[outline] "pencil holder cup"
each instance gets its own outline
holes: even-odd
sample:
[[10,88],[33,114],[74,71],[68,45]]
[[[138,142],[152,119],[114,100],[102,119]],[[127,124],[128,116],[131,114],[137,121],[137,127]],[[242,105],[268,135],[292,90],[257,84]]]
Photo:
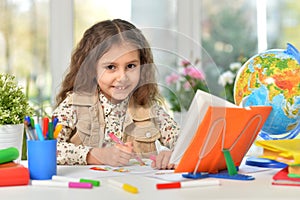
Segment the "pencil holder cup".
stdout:
[[27,142],[28,154],[28,167],[30,175],[30,179],[35,180],[44,180],[51,179],[53,175],[56,175],[57,171],[57,157],[56,153],[57,147],[56,148],[57,141],[55,140],[46,140],[42,141],[36,140],[28,140]]

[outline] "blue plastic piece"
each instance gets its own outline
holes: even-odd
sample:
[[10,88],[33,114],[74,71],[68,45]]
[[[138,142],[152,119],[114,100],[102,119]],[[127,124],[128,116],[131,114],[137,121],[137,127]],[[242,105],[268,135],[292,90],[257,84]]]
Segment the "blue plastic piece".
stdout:
[[239,180],[245,181],[254,180],[255,178],[253,176],[242,174],[228,175],[230,174],[223,172],[225,173],[209,174],[209,177],[216,178],[228,179]]
[[250,157],[246,159],[246,163],[244,164],[251,166],[261,167],[270,168],[284,168],[288,166],[287,164],[264,158],[260,158]]
[[193,173],[183,174],[181,175],[185,178],[197,179],[206,178],[213,177],[211,178],[216,178],[229,179],[246,181],[250,180],[254,180],[254,177],[249,175],[239,174],[237,173],[238,169],[239,168],[235,166],[229,151],[228,149],[223,149],[222,152],[223,150],[224,157],[226,161],[227,170],[225,170],[219,173],[213,174],[208,173],[204,173],[198,172],[200,173]]
[[249,175],[239,174],[229,175],[227,171],[223,171],[225,172],[215,173],[217,174],[200,173],[192,173],[182,174],[182,177],[187,178],[194,179],[211,178],[216,178],[227,179],[238,180],[247,181],[256,179],[254,177]]
[[209,174],[207,173],[188,173],[186,174],[182,174],[182,177],[187,178],[195,179],[208,178],[209,176]]

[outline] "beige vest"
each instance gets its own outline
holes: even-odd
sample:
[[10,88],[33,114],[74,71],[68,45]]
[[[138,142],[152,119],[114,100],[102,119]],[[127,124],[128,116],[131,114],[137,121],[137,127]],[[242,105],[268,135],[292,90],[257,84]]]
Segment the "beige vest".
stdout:
[[[73,135],[69,141],[77,145],[83,145],[93,147],[102,147],[104,138],[105,123],[103,110],[99,100],[98,93],[93,96],[80,95],[73,92],[69,104],[75,106],[77,117],[76,129]],[[135,104],[133,99],[131,99],[125,116],[124,125],[123,141],[126,142],[132,141],[133,145],[134,151],[144,157],[147,157],[151,154],[156,153],[155,141],[161,137],[159,127],[159,123],[155,114],[155,110],[151,108],[140,106]]]

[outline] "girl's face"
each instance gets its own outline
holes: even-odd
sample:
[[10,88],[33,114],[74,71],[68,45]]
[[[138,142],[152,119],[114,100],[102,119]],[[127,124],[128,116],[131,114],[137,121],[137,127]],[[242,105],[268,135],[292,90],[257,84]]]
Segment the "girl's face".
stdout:
[[134,46],[126,44],[128,45],[113,45],[109,51],[102,56],[99,60],[97,64],[97,81],[100,88],[104,95],[113,103],[118,103],[123,100],[135,89],[139,82],[140,76],[140,63],[139,52]]

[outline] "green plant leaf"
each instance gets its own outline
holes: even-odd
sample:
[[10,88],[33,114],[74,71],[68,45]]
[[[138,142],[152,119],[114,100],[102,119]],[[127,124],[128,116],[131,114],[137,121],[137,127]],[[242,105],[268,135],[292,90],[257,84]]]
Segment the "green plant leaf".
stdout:
[[26,94],[22,91],[22,87],[20,87],[15,79],[15,76],[8,74],[0,74],[0,125],[11,124],[18,124],[23,123],[24,117],[27,115],[32,115],[33,113],[33,109],[29,104],[28,100],[25,95]]

